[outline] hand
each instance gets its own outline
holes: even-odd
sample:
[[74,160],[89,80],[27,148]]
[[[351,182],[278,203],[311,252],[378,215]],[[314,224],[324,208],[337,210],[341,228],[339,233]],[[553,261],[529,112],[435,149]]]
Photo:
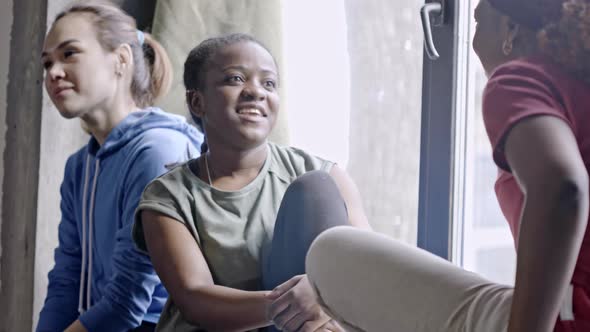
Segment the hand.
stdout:
[[294,277],[277,287],[270,293],[269,298],[272,302],[269,308],[269,316],[274,324],[278,329],[290,332],[300,331],[305,332],[313,332],[319,329],[331,320],[329,316],[325,314],[318,303],[314,292],[305,274]]
[[332,319],[332,320],[329,321],[321,327],[316,331],[327,332],[346,332],[346,331],[339,323]]

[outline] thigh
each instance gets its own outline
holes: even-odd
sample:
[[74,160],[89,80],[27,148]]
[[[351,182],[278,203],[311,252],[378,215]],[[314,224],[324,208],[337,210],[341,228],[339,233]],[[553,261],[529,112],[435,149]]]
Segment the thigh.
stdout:
[[459,268],[447,261],[415,247],[407,245],[381,234],[344,227],[339,227],[330,230],[319,236],[311,247],[307,259],[308,276],[326,310],[342,323],[358,331],[465,331],[490,332],[505,331],[512,297],[512,288],[492,283],[479,276]]

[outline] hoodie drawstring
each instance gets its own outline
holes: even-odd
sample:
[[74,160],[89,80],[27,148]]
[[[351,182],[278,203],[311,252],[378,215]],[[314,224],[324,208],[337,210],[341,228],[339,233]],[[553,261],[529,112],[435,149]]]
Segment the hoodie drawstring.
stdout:
[[82,211],[82,257],[80,277],[79,296],[79,300],[78,311],[80,315],[84,312],[83,303],[83,292],[85,280],[86,256],[86,212],[87,190],[89,178],[90,164],[90,156],[88,153],[86,160],[86,166],[84,184],[83,192]]
[[88,267],[87,290],[87,311],[91,306],[91,295],[92,275],[92,271],[93,263],[92,265],[93,252],[92,248],[93,232],[93,222],[95,194],[100,164],[98,159],[96,159],[95,164],[95,171],[92,188],[90,200],[89,219],[89,246],[88,244],[89,251]]
[[[95,171],[90,199],[90,209],[87,209],[87,197],[90,167],[90,154],[88,154],[86,160],[86,167],[83,192],[82,213],[82,258],[80,279],[79,298],[78,312],[81,314],[85,312],[83,301],[84,285],[86,282],[86,310],[90,309],[91,303],[92,268],[92,259],[93,255],[92,248],[93,229],[92,225],[93,221],[94,204],[94,200],[99,170],[99,159],[96,159],[95,164]],[[88,264],[88,276],[87,277],[85,271]],[[87,249],[88,247],[88,263],[86,261]],[[88,231],[85,229],[88,223]]]

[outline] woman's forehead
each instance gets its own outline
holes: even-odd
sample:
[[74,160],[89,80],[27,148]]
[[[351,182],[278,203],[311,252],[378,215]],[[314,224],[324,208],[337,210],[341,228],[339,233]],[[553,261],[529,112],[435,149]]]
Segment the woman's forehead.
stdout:
[[85,14],[72,13],[74,14],[68,14],[57,21],[51,28],[45,40],[44,50],[49,51],[58,46],[65,41],[69,40],[86,41],[96,39],[96,32],[91,22]]
[[242,67],[246,69],[256,70],[271,71],[276,72],[277,68],[274,60],[271,54],[266,49],[254,42],[248,41],[243,41],[224,46],[214,54],[211,60],[211,67],[221,70],[223,70],[229,67]]

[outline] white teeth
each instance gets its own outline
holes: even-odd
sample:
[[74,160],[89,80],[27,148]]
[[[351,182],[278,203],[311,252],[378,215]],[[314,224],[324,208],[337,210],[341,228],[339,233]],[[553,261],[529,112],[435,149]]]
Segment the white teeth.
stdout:
[[261,111],[257,109],[253,108],[246,108],[238,110],[239,115],[240,114],[246,114],[257,115],[262,116],[263,115]]

